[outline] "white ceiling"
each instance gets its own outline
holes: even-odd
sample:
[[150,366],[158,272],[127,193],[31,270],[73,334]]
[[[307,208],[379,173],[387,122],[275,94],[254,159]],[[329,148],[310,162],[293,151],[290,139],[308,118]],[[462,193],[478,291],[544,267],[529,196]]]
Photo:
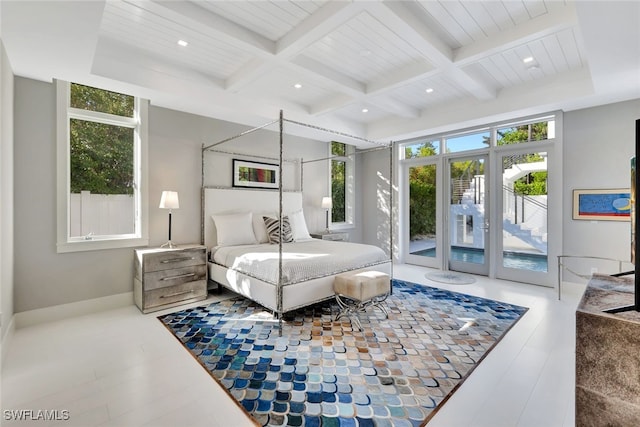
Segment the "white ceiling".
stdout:
[[[255,126],[274,120],[282,108],[287,118],[377,140],[393,140],[449,130],[558,109],[569,110],[640,97],[640,1],[463,0],[391,1],[327,1],[323,0],[221,1],[10,1],[0,2],[1,34],[14,74],[47,81],[59,78],[147,97],[156,105]],[[178,46],[178,39],[188,41],[187,47]],[[534,62],[522,62],[530,56]]]

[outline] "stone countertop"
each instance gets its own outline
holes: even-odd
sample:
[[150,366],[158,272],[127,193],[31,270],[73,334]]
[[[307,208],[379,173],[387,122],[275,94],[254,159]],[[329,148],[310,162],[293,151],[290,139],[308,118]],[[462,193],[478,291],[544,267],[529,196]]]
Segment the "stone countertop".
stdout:
[[605,310],[623,306],[628,306],[634,304],[634,276],[615,277],[604,275],[594,274],[587,286],[584,294],[577,308],[578,312],[608,316],[619,319],[640,323],[640,312],[632,310],[614,314],[606,313]]

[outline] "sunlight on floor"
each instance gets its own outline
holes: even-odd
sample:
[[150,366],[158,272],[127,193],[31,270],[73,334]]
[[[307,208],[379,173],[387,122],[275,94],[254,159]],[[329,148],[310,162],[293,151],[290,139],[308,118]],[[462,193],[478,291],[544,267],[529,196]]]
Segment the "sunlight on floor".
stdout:
[[[69,410],[70,420],[50,423],[40,421],[24,422],[3,421],[3,425],[120,426],[249,426],[251,422],[209,375],[182,347],[155,317],[175,309],[144,315],[131,306],[16,330],[3,367],[2,386],[2,409]],[[575,309],[585,286],[563,284],[563,298],[560,302],[554,289],[477,277],[475,283],[463,286],[431,282],[424,275],[431,270],[416,266],[400,265],[394,267],[394,276],[399,279],[530,307],[528,311],[455,393],[430,422],[428,426],[502,426],[561,427],[574,425],[574,377]],[[208,302],[232,296],[228,293],[211,296]]]

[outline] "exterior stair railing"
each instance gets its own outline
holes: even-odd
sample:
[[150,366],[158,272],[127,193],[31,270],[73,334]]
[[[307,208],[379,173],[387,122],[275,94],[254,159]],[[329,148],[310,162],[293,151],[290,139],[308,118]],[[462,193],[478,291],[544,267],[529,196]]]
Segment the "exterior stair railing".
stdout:
[[[503,190],[504,190],[513,196],[514,201],[513,205],[514,213],[514,223],[518,225],[518,213],[520,214],[520,223],[524,222],[525,212],[525,206],[529,205],[533,205],[543,209],[546,211],[547,209],[547,204],[539,200],[526,195],[518,194],[514,189],[507,186],[503,184]],[[520,211],[518,212],[518,201],[520,197]]]

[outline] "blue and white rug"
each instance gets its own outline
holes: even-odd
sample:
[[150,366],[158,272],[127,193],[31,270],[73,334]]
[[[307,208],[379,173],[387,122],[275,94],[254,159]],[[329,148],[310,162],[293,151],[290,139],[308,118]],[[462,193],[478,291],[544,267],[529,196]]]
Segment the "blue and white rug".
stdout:
[[349,318],[334,321],[338,306],[332,301],[305,308],[285,316],[281,337],[278,330],[278,322],[260,306],[241,297],[158,317],[198,361],[260,426],[423,426],[506,333],[528,309],[523,307],[393,279],[393,293],[386,302],[389,313],[388,320],[376,309],[360,315],[363,331],[352,328]]

